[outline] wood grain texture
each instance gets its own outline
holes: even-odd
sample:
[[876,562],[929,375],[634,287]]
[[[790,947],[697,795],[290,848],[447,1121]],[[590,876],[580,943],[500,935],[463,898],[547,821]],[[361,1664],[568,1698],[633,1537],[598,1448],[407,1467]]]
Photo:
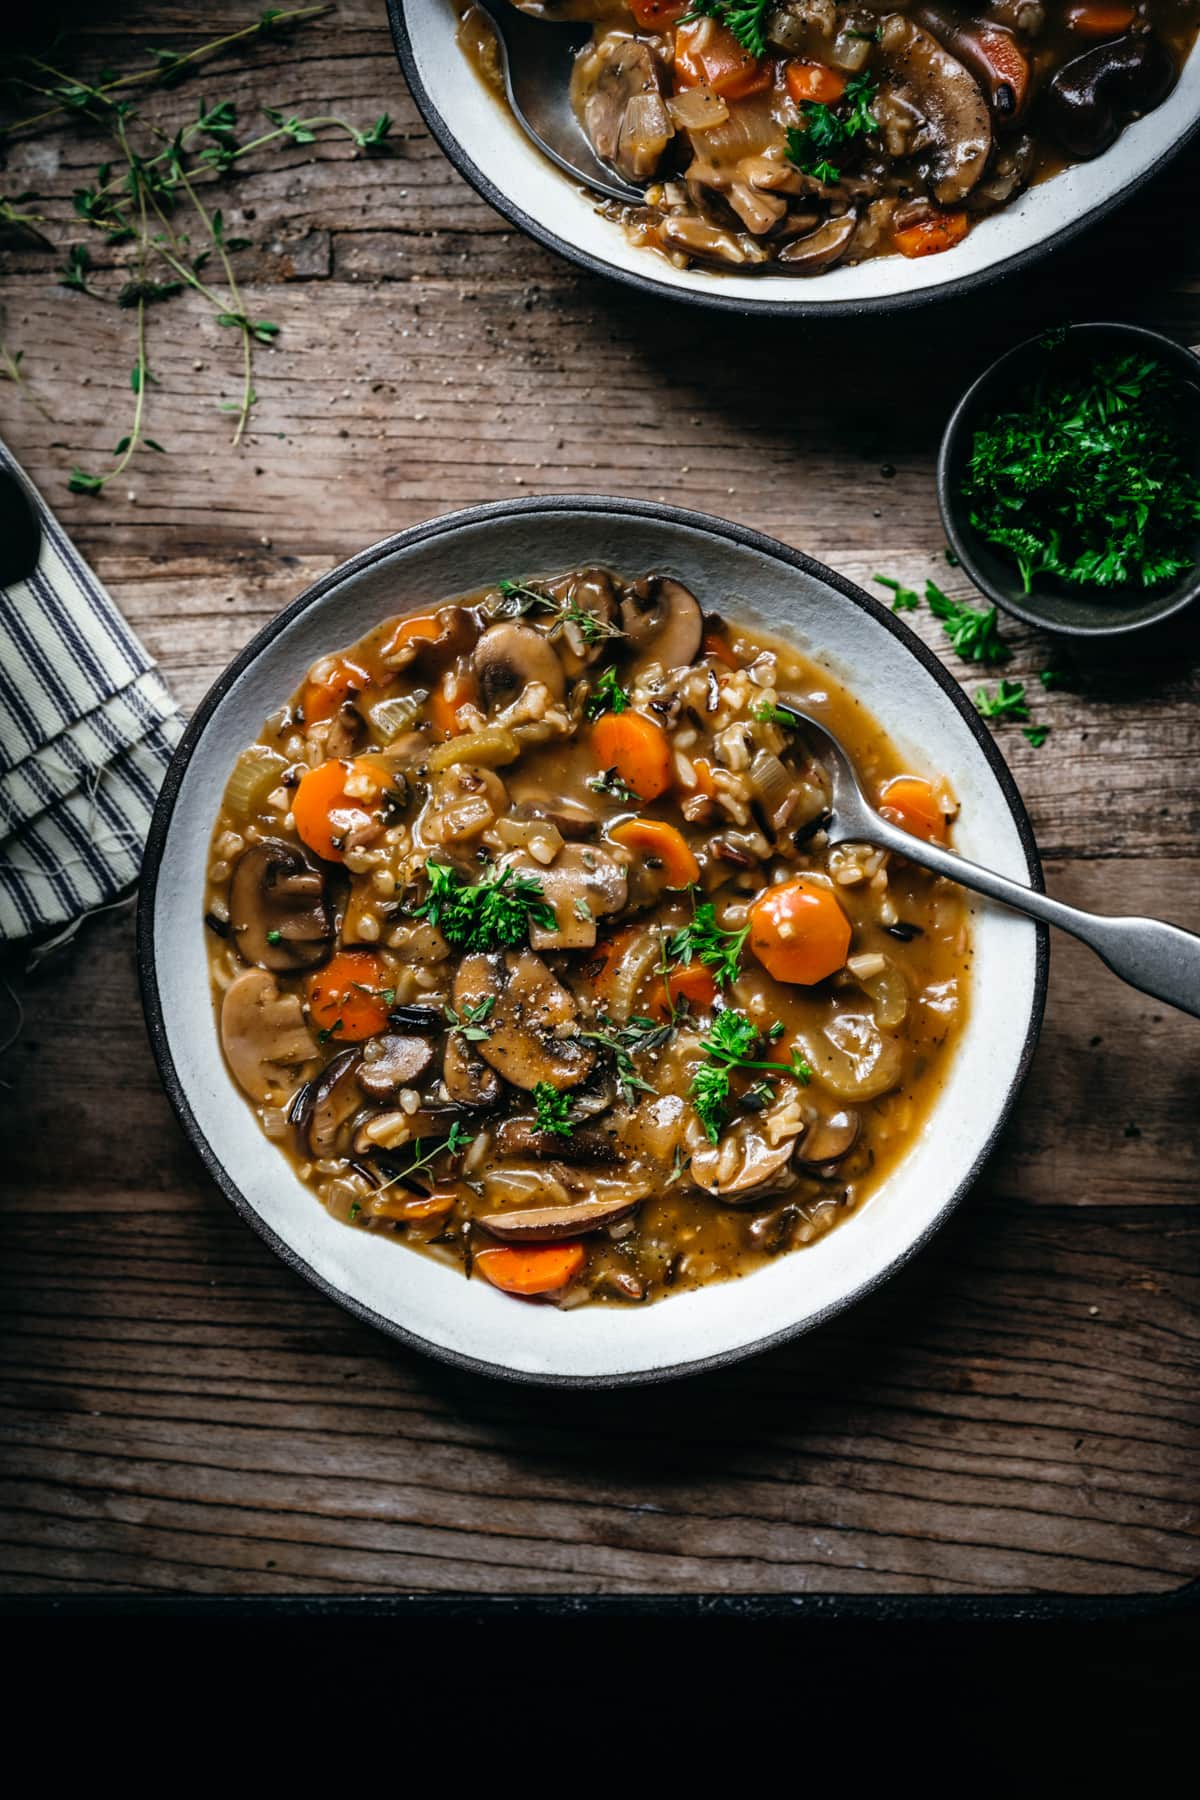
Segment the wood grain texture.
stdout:
[[[127,912],[96,920],[71,956],[21,982],[25,1027],[3,1061],[0,1587],[4,1591],[351,1592],[1163,1593],[1200,1574],[1200,1246],[1197,1079],[1200,1027],[1123,988],[1078,946],[1056,942],[1046,1030],[1022,1104],[982,1184],[918,1262],[861,1307],[803,1342],[712,1378],[619,1396],[541,1394],[453,1373],[374,1336],[287,1272],[221,1201],[173,1122],[144,1039]],[[250,634],[330,563],[389,531],[460,504],[537,491],[651,495],[720,512],[804,548],[868,586],[876,570],[969,592],[943,558],[931,473],[944,416],[973,370],[1021,335],[1062,317],[1128,316],[1200,340],[1200,247],[1189,227],[1200,151],[1186,155],[1133,205],[1043,268],[948,309],[836,326],[741,324],[652,303],[578,273],[515,234],[464,187],[418,122],[375,0],[350,0],[298,39],[227,57],[202,81],[152,103],[164,121],[208,98],[397,120],[394,156],[366,162],[339,142],[269,156],[223,200],[251,307],[284,327],[258,361],[255,431],[236,455],[217,402],[237,391],[231,338],[186,298],[151,317],[152,433],[168,447],[98,502],[65,493],[70,464],[101,459],[128,404],[131,319],[54,285],[55,258],[28,248],[0,253],[3,340],[23,352],[28,394],[0,383],[0,426],[191,706]],[[1154,912],[1200,928],[1196,627],[1187,623],[1168,639],[1098,656],[1058,650],[1036,632],[1008,627],[1017,679],[1053,665],[1066,679],[1037,703],[1053,733],[1037,752],[1011,727],[999,737],[1029,803],[1055,893],[1086,906]],[[77,73],[137,63],[151,44],[185,48],[247,21],[248,6],[93,6],[62,52]],[[73,126],[5,151],[0,193],[33,189],[58,243],[77,241],[69,198],[102,157],[101,143]],[[913,626],[943,654],[939,627],[922,611]]]

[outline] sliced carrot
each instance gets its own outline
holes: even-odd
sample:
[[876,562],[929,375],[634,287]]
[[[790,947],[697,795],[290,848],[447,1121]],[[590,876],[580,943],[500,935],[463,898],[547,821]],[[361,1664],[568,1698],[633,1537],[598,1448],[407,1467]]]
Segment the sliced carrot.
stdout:
[[373,1216],[402,1221],[422,1221],[443,1216],[453,1209],[459,1196],[456,1189],[436,1191],[427,1195],[417,1194],[398,1186],[382,1192],[367,1203],[367,1209]]
[[371,684],[371,674],[363,667],[347,658],[338,658],[320,679],[309,679],[301,697],[305,724],[311,724],[331,718],[345,702]]
[[648,1016],[657,1020],[666,1021],[674,1016],[674,1010],[684,1001],[696,1012],[708,1011],[718,997],[716,984],[708,969],[700,962],[674,968],[651,991],[647,1001]]
[[[306,772],[297,787],[292,802],[292,813],[297,833],[308,847],[325,860],[340,861],[344,858],[345,840],[353,832],[363,833],[377,820],[384,775],[379,761],[363,758],[353,762],[331,759]],[[346,793],[346,784],[353,774],[366,778],[375,788],[375,795],[352,796]]]
[[691,0],[627,0],[638,27],[648,30],[661,31],[675,23],[689,7]]
[[699,880],[700,871],[697,859],[676,827],[659,820],[639,818],[625,821],[614,827],[609,834],[612,839],[647,861],[651,860],[665,871],[668,887],[684,888]]
[[742,99],[767,90],[773,82],[772,63],[753,58],[730,31],[706,18],[678,26],[675,39],[674,68],[678,86],[687,87],[705,84],[726,100]]
[[731,670],[736,670],[741,666],[730,645],[720,632],[710,632],[705,634],[702,645],[702,654],[720,661]]
[[929,841],[945,842],[947,833],[945,816],[935,798],[932,784],[923,778],[905,775],[893,779],[884,785],[880,797],[880,810],[883,815],[914,835]]
[[795,59],[786,63],[785,80],[789,94],[797,103],[810,102],[832,105],[842,97],[846,87],[846,78],[838,72],[818,62]]
[[[444,741],[461,733],[464,728],[458,718],[459,709],[468,704],[475,704],[478,698],[478,689],[473,677],[455,674],[451,671],[434,690],[428,703],[428,712],[436,741]],[[454,699],[447,698],[446,687],[447,682],[454,682]]]
[[593,727],[592,740],[594,752],[601,770],[615,769],[621,780],[643,801],[653,800],[668,790],[673,780],[670,745],[665,731],[653,721],[635,711],[604,714]]
[[695,778],[695,791],[710,799],[715,797],[717,791],[712,763],[704,758],[692,758],[691,763]]
[[307,978],[307,1001],[312,1022],[339,1044],[361,1041],[385,1030],[388,1020],[388,1005],[383,995],[384,966],[380,957],[371,950],[339,951],[326,965]]
[[767,971],[778,981],[813,986],[844,966],[851,939],[851,925],[832,891],[803,876],[769,888],[750,910],[750,946]]
[[969,222],[966,212],[958,211],[933,215],[905,228],[893,231],[893,241],[897,250],[910,259],[943,252],[957,245],[968,234]]
[[1075,34],[1093,39],[1115,38],[1126,32],[1133,23],[1135,15],[1134,7],[1116,4],[1081,4],[1068,7],[1065,16],[1066,27]]
[[435,614],[423,615],[413,615],[399,620],[380,648],[379,655],[384,659],[394,658],[400,651],[419,641],[438,639],[445,627]]
[[585,1258],[584,1248],[578,1243],[519,1248],[501,1247],[478,1252],[473,1265],[494,1285],[510,1294],[531,1297],[555,1291],[565,1287],[582,1269]]

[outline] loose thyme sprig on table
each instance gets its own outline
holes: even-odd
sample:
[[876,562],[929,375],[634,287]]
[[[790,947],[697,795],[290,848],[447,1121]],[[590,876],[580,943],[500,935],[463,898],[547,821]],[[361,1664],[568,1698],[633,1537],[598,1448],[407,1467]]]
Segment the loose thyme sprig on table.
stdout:
[[[268,9],[251,25],[182,54],[157,49],[153,65],[127,74],[102,75],[94,85],[71,77],[47,59],[30,55],[12,58],[9,89],[52,104],[0,128],[0,140],[27,135],[66,115],[83,119],[110,135],[115,153],[72,198],[76,216],[111,248],[130,247],[119,263],[123,279],[115,304],[136,312],[135,359],[130,380],[134,401],[132,424],[113,449],[114,465],[99,475],[75,466],[68,485],[76,493],[97,494],[125,470],[139,449],[163,450],[144,430],[147,388],[156,381],[147,358],[147,309],[191,289],[211,307],[218,326],[235,331],[241,339],[241,398],[221,404],[234,415],[233,445],[240,444],[257,398],[253,382],[254,349],[276,340],[280,325],[249,314],[229,259],[250,240],[226,236],[223,213],[209,195],[250,154],[272,144],[312,144],[323,130],[348,135],[357,149],[368,154],[386,150],[391,121],[384,113],[365,129],[336,114],[302,118],[275,106],[264,111],[271,129],[239,144],[234,103],[201,99],[195,116],[167,131],[143,114],[125,90],[171,88],[198,66],[236,43],[286,33],[334,10],[320,4],[290,10]],[[110,298],[93,284],[87,244],[69,245],[60,284],[98,301]],[[19,226],[45,243],[40,215],[17,210],[35,194],[0,200],[0,223]],[[19,353],[4,351],[4,374],[19,380]],[[216,282],[204,267],[215,257],[221,272]]]

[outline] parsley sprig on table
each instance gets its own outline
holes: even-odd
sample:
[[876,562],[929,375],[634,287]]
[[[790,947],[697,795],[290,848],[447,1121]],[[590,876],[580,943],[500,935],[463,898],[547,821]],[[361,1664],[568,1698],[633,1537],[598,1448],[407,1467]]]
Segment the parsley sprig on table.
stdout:
[[998,611],[995,605],[983,610],[947,596],[932,580],[927,580],[925,597],[930,610],[941,622],[953,648],[965,660],[991,665],[1009,660],[1012,650],[1000,635],[998,628]]
[[1038,575],[1048,575],[1071,586],[1107,589],[1124,586],[1151,588],[1171,582],[1194,566],[1200,525],[1200,483],[1196,475],[1195,440],[1187,425],[1183,392],[1177,379],[1156,360],[1134,352],[1108,357],[1089,370],[1054,359],[1008,408],[976,430],[963,490],[973,528],[1016,562],[1027,592]]
[[1028,720],[1030,716],[1024,684],[1004,678],[1000,680],[994,695],[985,685],[978,688],[975,695],[975,704],[980,713],[986,718],[1001,718],[1008,717],[1020,720]]
[[513,869],[488,869],[479,883],[468,885],[454,868],[428,860],[425,865],[430,889],[422,906],[411,909],[411,916],[437,925],[449,944],[470,951],[492,951],[526,944],[531,924],[553,932],[558,919],[545,897],[541,882],[534,877],[514,873]]
[[919,596],[917,592],[893,578],[877,574],[872,577],[875,583],[891,590],[893,594],[892,607],[893,612],[916,610],[919,605]]
[[572,1136],[573,1128],[568,1116],[571,1103],[571,1095],[557,1091],[551,1083],[542,1081],[535,1084],[531,1094],[536,1108],[536,1129],[542,1133],[567,1137]]
[[849,77],[842,98],[833,105],[812,101],[803,102],[801,106],[802,124],[788,128],[786,136],[786,157],[794,166],[825,184],[839,181],[841,168],[829,159],[829,152],[850,144],[876,130],[878,123],[871,109],[877,92],[877,82],[866,72]]
[[[715,1144],[728,1118],[731,1072],[736,1069],[771,1071],[807,1086],[812,1077],[812,1068],[798,1052],[793,1052],[787,1063],[754,1059],[749,1053],[760,1047],[761,1032],[745,1014],[732,1008],[718,1013],[701,1045],[709,1060],[696,1070],[690,1091],[693,1104],[709,1141]],[[760,1099],[769,1102],[774,1092],[765,1083],[756,1090]],[[781,1033],[774,1029],[767,1035],[772,1040]]]
[[765,19],[768,12],[773,10],[776,0],[692,0],[692,4],[677,22],[683,24],[707,17],[712,18],[729,30],[749,55],[759,59],[766,54]]
[[717,924],[714,903],[706,902],[696,905],[693,893],[693,917],[690,923],[669,935],[665,947],[665,955],[686,966],[697,960],[710,970],[718,986],[725,986],[736,978],[739,971],[741,954],[750,927],[727,931]]

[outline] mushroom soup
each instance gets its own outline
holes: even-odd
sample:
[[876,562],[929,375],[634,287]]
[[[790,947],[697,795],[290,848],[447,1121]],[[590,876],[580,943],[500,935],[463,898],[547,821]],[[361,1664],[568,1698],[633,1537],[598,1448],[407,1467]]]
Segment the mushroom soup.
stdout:
[[795,649],[710,612],[677,580],[588,569],[499,587],[381,624],[355,646],[322,659],[233,767],[213,834],[206,915],[218,1025],[230,1071],[260,1120],[322,1204],[346,1224],[423,1249],[524,1298],[634,1303],[751,1270],[765,1259],[808,1244],[859,1209],[922,1129],[965,1016],[971,957],[963,892],[877,849],[829,844],[823,828],[830,785],[790,707],[818,716],[849,748],[865,785],[906,829],[945,841],[957,805],[947,782],[915,775],[851,693]]
[[[1027,185],[1108,149],[1129,122],[1165,100],[1196,37],[1196,0],[1043,5],[1043,0],[994,0],[990,5],[924,4],[897,7],[811,0],[513,0],[548,25],[567,19],[593,22],[593,37],[574,62],[573,91],[577,116],[594,150],[628,181],[646,188],[646,206],[605,208],[640,243],[675,262],[806,276],[885,253],[917,257],[948,250],[963,239],[977,219],[1004,206]],[[482,77],[502,96],[495,42],[485,12],[470,6],[462,16],[459,41]]]

